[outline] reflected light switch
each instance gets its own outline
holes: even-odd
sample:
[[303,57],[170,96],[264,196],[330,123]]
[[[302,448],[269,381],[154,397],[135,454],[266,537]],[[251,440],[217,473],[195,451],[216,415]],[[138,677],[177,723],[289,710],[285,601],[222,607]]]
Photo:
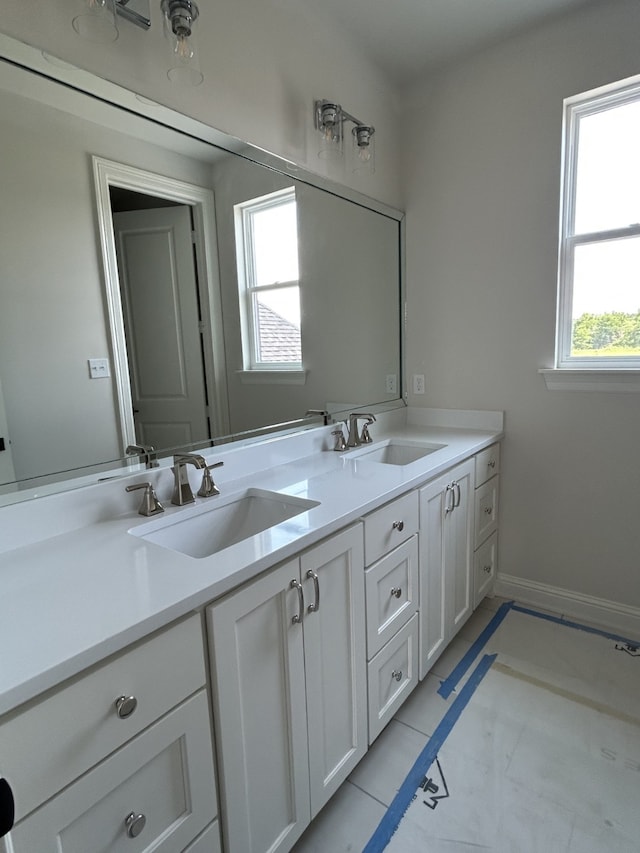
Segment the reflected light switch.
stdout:
[[100,378],[110,378],[110,368],[108,359],[104,358],[93,358],[88,360],[90,377],[93,379]]

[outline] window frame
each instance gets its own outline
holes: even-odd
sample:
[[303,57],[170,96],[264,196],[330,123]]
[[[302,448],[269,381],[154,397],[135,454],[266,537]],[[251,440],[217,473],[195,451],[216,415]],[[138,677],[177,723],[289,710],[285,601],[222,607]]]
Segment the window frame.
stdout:
[[560,235],[559,248],[555,370],[576,372],[582,370],[605,374],[623,371],[640,371],[640,356],[571,356],[574,258],[576,247],[640,236],[640,223],[634,223],[629,226],[575,235],[575,228],[580,119],[629,103],[640,101],[640,76],[568,98],[564,102]]
[[238,287],[244,372],[256,374],[279,373],[298,374],[303,371],[303,360],[295,361],[269,362],[259,360],[260,345],[259,340],[259,326],[257,320],[257,293],[296,288],[301,295],[300,279],[258,286],[256,282],[256,268],[253,237],[254,231],[253,221],[256,213],[293,202],[297,205],[295,186],[292,186],[234,205],[238,277]]

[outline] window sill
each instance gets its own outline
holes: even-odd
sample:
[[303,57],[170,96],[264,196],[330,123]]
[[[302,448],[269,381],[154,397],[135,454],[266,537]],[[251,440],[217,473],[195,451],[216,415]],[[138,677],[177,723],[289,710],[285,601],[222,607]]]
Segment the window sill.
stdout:
[[548,390],[555,391],[592,391],[626,393],[635,393],[640,392],[640,369],[563,369],[541,368],[538,372],[543,375]]
[[297,385],[305,385],[306,379],[307,371],[303,370],[254,370],[252,371],[242,370],[237,372],[242,384],[251,385],[264,384]]

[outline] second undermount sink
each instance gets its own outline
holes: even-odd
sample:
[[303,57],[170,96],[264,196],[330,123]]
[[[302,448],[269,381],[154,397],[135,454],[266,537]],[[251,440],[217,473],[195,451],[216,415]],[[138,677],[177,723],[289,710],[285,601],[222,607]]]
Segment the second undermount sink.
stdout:
[[362,460],[400,466],[409,465],[447,446],[443,444],[423,444],[403,442],[392,440],[381,446],[360,452],[357,458]]
[[131,529],[130,533],[147,541],[192,557],[201,558],[210,556],[244,540],[259,534],[270,537],[271,541],[263,544],[276,548],[280,539],[290,538],[291,532],[277,526],[320,504],[311,500],[258,489],[249,489],[226,499],[214,498],[215,504],[203,504],[190,510],[187,518],[176,517],[156,520]]

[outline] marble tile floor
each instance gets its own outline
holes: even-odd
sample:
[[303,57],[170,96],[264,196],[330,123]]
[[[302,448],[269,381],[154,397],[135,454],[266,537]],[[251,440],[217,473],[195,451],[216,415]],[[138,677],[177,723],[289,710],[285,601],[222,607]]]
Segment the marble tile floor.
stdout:
[[[593,824],[571,822],[573,805],[560,806],[562,791],[557,791],[557,804],[543,821],[516,798],[514,791],[524,780],[507,781],[489,765],[502,755],[505,769],[510,763],[517,745],[523,740],[520,753],[535,764],[536,742],[523,737],[523,727],[503,714],[497,727],[494,716],[488,724],[484,707],[473,712],[485,716],[478,720],[467,714],[466,733],[461,717],[447,741],[447,765],[455,778],[459,803],[466,784],[464,817],[458,817],[453,807],[438,811],[438,821],[411,818],[411,808],[387,849],[389,853],[472,853],[481,849],[495,853],[584,853],[602,849],[627,853],[626,839],[620,839],[600,821]],[[308,829],[294,848],[294,853],[362,853],[417,758],[462,687],[445,700],[436,691],[495,614],[503,600],[494,597],[483,602],[378,739],[349,778]],[[612,693],[614,677],[596,641],[585,656],[584,633],[510,611],[509,632],[498,629],[483,652],[497,652],[506,672],[515,661],[524,674],[519,682],[492,670],[483,691],[500,689],[502,697],[515,690],[523,703],[530,699],[522,695],[522,680],[542,680],[560,695],[563,689],[581,691],[585,702],[598,710]],[[640,694],[633,675],[640,673],[640,659],[623,661],[634,686],[620,690],[616,700],[623,714],[637,716]],[[494,817],[504,807],[510,819],[500,822],[500,841],[496,840],[495,830],[489,827],[477,791],[485,787],[479,781],[493,774],[488,795]],[[541,712],[564,719],[568,730],[581,719],[569,700],[554,694],[552,706]],[[619,811],[636,797],[640,813],[640,775],[630,795],[621,790]],[[633,750],[640,751],[640,731],[632,726]],[[500,746],[486,747],[489,730],[494,730]],[[567,642],[558,640],[558,631],[576,635]],[[456,754],[449,742],[457,735]],[[525,773],[515,761],[513,772]],[[598,677],[581,681],[592,671]],[[518,840],[512,833],[527,833]],[[441,830],[444,823],[454,832]],[[533,800],[539,799],[538,793],[529,794]],[[584,727],[593,726],[585,717]],[[491,706],[495,698],[484,703]]]

